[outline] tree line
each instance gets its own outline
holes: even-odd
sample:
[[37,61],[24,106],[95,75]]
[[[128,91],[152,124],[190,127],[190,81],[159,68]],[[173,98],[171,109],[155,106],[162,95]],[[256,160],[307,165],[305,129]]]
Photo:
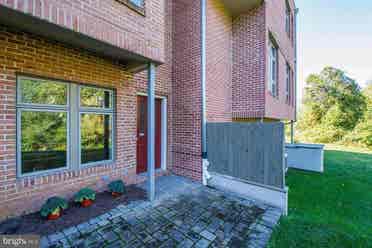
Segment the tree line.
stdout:
[[312,74],[307,78],[303,101],[301,110],[299,114],[299,119],[296,125],[297,133],[297,139],[308,142],[325,143],[336,143],[353,144],[358,145],[372,149],[372,81],[368,82],[366,87],[362,89],[355,80],[347,76],[345,72],[339,69],[331,67],[326,67],[318,74]]

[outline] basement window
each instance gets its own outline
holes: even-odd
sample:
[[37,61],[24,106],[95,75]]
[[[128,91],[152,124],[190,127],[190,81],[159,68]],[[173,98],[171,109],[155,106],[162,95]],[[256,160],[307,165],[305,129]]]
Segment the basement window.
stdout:
[[98,164],[113,161],[113,126],[114,120],[113,91],[108,89],[86,86],[53,80],[25,77],[17,77],[17,171],[18,177],[69,169],[77,169],[82,166]]

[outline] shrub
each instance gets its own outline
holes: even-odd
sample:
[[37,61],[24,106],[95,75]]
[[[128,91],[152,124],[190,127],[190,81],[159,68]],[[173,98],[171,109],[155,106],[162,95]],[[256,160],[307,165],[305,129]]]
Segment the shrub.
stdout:
[[64,210],[68,208],[68,204],[66,200],[62,198],[58,197],[51,197],[44,203],[40,211],[40,213],[42,217],[46,217],[50,214],[55,214],[62,210]]
[[117,180],[115,181],[111,181],[113,182],[109,183],[108,187],[110,192],[113,193],[118,193],[123,194],[125,191],[125,186],[123,181],[121,180]]
[[85,200],[89,200],[93,201],[95,200],[96,192],[89,188],[84,188],[77,192],[74,197],[74,201],[80,203],[84,201]]

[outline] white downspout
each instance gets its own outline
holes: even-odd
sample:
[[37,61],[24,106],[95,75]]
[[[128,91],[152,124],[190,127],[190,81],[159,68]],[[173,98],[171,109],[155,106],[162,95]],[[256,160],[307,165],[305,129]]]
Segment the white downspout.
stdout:
[[207,169],[209,164],[207,157],[207,143],[206,126],[207,122],[206,117],[206,0],[201,0],[201,75],[202,107],[201,129],[202,143],[202,177],[203,185],[207,185],[207,182],[210,177]]

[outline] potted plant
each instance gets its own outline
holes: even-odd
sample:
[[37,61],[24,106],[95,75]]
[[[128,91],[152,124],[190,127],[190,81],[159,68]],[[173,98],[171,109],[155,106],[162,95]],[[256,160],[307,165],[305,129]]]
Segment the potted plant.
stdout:
[[48,199],[47,200],[44,204],[43,203],[41,210],[40,208],[40,213],[42,217],[46,218],[49,220],[54,220],[58,219],[61,215],[61,211],[66,209],[68,208],[68,204],[66,200],[62,198],[58,197],[52,197]]
[[77,192],[74,197],[74,201],[78,203],[83,207],[87,207],[91,205],[95,199],[96,194],[94,193],[96,192],[89,188],[84,188]]
[[115,180],[117,181],[112,181],[108,186],[110,193],[111,191],[112,196],[117,197],[121,195],[125,192],[125,186],[123,181],[121,180]]

